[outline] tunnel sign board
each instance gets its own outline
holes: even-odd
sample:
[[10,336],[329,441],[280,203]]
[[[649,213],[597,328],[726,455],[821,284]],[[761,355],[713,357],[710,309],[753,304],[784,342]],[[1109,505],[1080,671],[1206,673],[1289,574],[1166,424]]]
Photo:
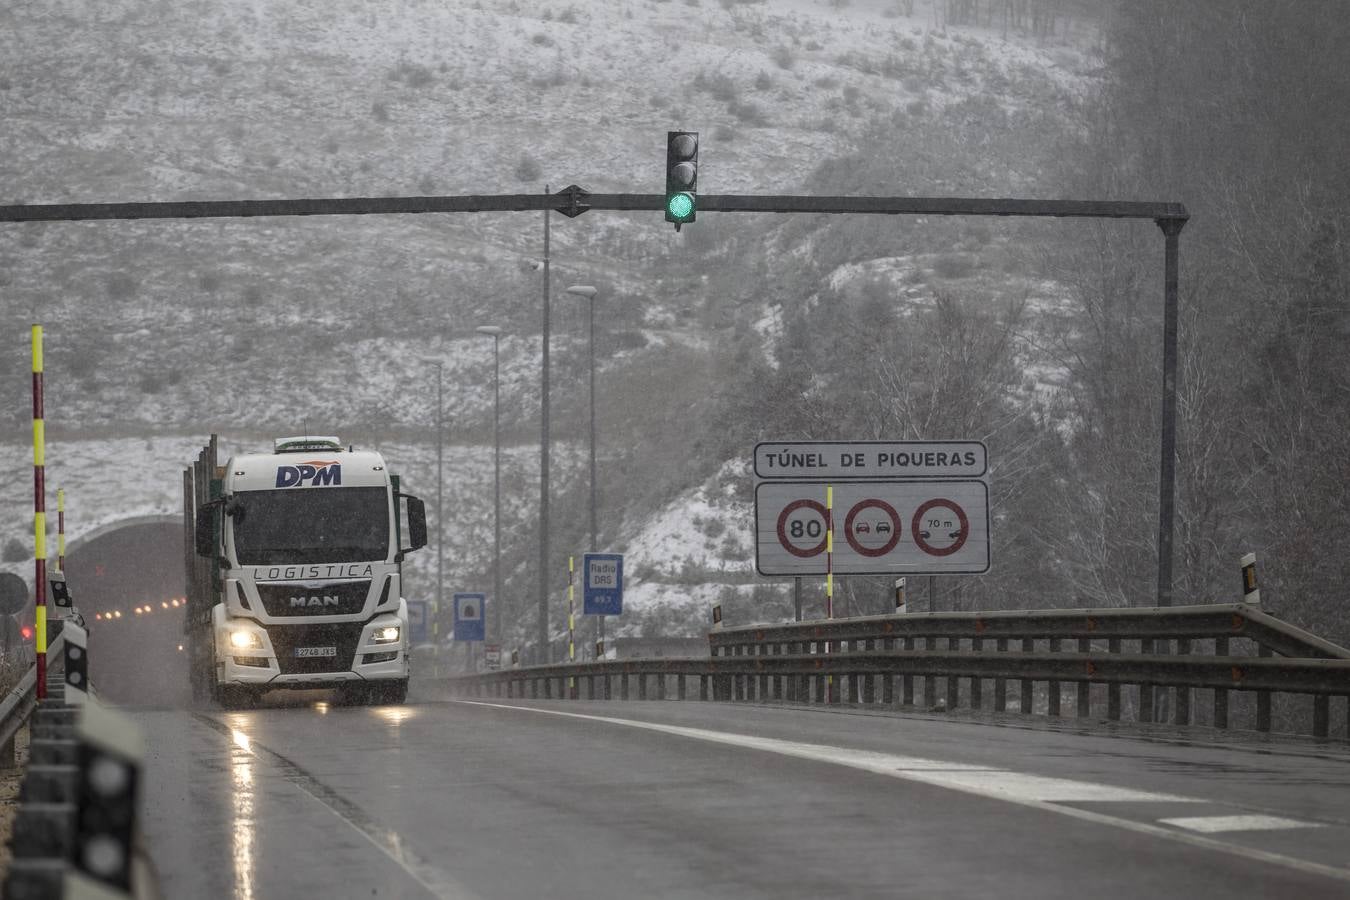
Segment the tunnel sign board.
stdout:
[[[982,480],[841,482],[833,485],[833,571],[837,574],[977,574],[990,568],[988,488]],[[826,483],[818,481],[764,481],[755,486],[756,570],[766,576],[809,576],[826,574]]]
[[484,611],[486,595],[482,593],[454,593],[453,598],[454,617],[453,622],[453,636],[455,641],[485,641]]
[[970,479],[983,477],[987,470],[987,449],[981,441],[819,441],[815,442],[762,442],[756,445],[754,453],[754,473],[759,480],[814,480],[834,482],[850,480],[934,479]]

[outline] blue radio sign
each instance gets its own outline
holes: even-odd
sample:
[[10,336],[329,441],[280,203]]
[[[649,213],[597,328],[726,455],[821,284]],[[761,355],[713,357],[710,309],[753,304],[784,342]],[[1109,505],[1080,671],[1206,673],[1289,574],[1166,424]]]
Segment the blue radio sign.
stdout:
[[453,636],[455,641],[485,641],[485,614],[486,595],[482,593],[454,593],[453,598]]
[[623,587],[623,556],[619,554],[608,554],[588,553],[583,556],[583,615],[620,615],[622,611]]

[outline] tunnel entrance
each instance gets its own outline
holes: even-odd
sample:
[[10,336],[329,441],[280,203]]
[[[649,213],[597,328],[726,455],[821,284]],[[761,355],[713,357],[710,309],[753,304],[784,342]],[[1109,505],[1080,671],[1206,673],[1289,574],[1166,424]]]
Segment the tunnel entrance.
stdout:
[[91,681],[99,694],[112,702],[133,705],[187,705],[190,699],[186,653],[177,649],[184,644],[182,599],[185,588],[183,530],[181,516],[153,516],[113,523],[71,542],[66,557],[66,573],[73,597],[89,628]]

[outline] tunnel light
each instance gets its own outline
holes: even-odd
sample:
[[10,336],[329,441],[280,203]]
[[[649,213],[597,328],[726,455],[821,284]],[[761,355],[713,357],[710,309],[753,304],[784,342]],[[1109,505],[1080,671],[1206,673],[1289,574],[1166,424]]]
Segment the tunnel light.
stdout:
[[134,610],[135,614],[139,615],[143,613],[143,608],[141,607],[136,607]]
[[184,650],[184,645],[182,644],[178,644],[177,647],[177,651],[179,652],[183,652]]
[[123,613],[119,610],[114,613],[115,617],[119,619],[122,617]]
[[161,607],[165,609],[169,609],[169,604],[166,600],[161,602]]
[[180,604],[179,600],[176,598],[171,601],[171,605],[174,607],[178,607]]

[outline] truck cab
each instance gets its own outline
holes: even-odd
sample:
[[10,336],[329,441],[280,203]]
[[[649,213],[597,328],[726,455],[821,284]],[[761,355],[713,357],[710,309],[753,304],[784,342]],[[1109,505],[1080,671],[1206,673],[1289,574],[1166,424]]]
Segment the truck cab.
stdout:
[[[402,494],[381,453],[344,448],[336,437],[279,438],[272,453],[239,454],[227,460],[210,483],[210,501],[197,509],[196,534],[197,552],[216,561],[209,625],[203,616],[200,638],[210,649],[208,684],[217,701],[228,708],[247,705],[266,689],[335,688],[341,702],[404,702],[410,674],[407,606],[401,592],[401,564],[405,554],[426,544],[425,512],[420,499]],[[400,512],[406,506],[406,536]]]

